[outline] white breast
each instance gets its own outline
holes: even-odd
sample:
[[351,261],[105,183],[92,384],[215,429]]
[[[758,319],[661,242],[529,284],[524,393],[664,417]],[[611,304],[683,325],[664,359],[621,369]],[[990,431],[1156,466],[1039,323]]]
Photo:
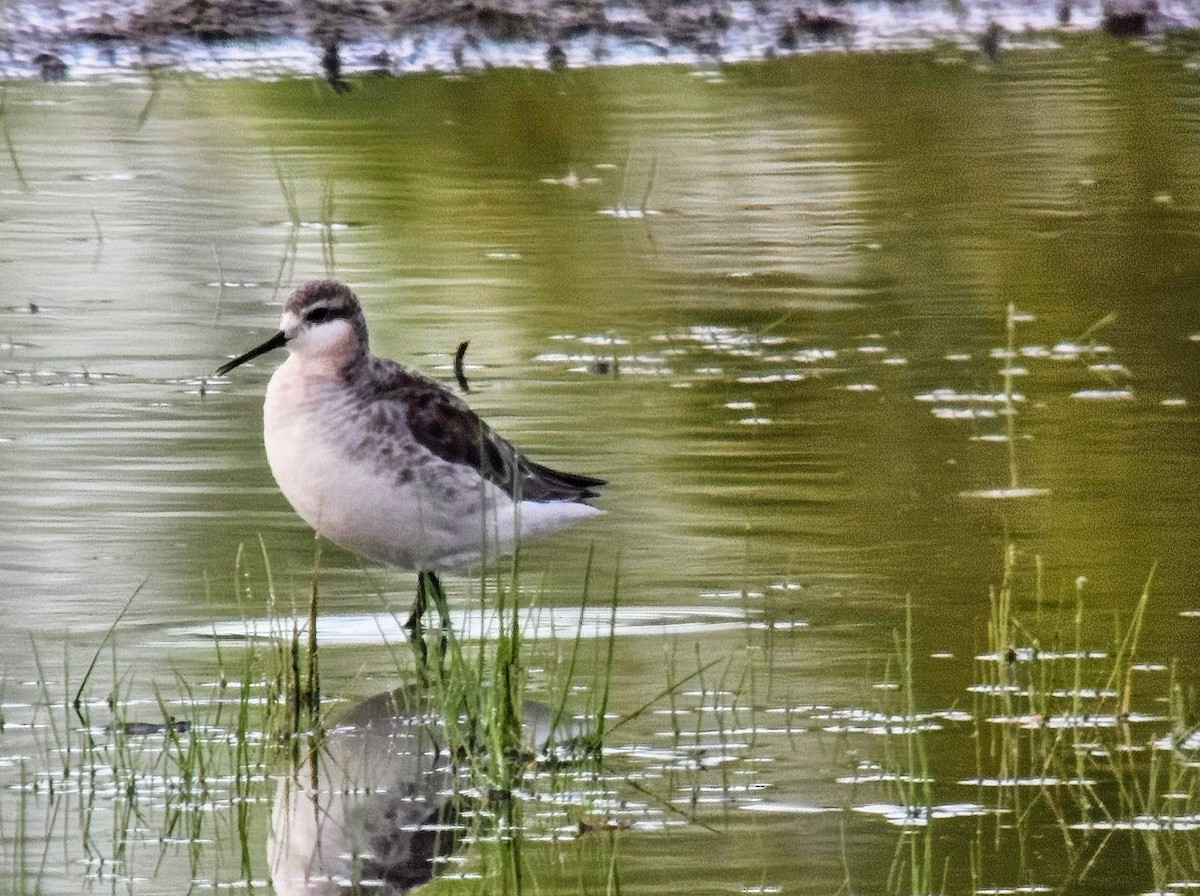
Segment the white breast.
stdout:
[[319,377],[306,376],[302,366],[293,355],[275,372],[268,386],[264,406],[264,439],[268,461],[279,487],[300,516],[320,533],[323,524],[336,515],[336,507],[344,490],[340,480],[345,476],[344,462],[332,440],[327,437],[324,408],[336,396]]
[[[278,485],[299,515],[322,536],[367,558],[419,570],[459,570],[477,563],[482,557],[510,553],[518,537],[544,534],[600,512],[589,506],[567,502],[541,503],[522,502],[519,509],[503,491],[482,479],[473,468],[444,462],[414,443],[406,430],[388,434],[397,450],[384,459],[362,455],[363,432],[354,428],[370,425],[370,415],[356,414],[356,395],[337,378],[293,355],[276,372],[269,383],[264,408],[264,431],[268,461]],[[411,476],[399,468],[408,465]]]

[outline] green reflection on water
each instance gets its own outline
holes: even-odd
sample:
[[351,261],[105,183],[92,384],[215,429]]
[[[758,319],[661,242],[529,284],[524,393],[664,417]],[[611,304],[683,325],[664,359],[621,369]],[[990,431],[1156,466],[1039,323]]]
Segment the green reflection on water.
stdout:
[[[610,577],[620,556],[623,606],[744,605],[751,621],[810,623],[769,637],[717,631],[679,638],[670,649],[716,656],[748,652],[767,705],[868,705],[911,591],[918,656],[946,652],[952,659],[915,665],[913,685],[925,706],[960,704],[987,626],[987,586],[1000,578],[1003,535],[1044,558],[1050,596],[1069,604],[1076,575],[1089,577],[1089,635],[1107,642],[1112,611],[1132,605],[1153,562],[1160,562],[1144,641],[1195,683],[1193,570],[1197,546],[1195,438],[1198,218],[1196,89],[1186,45],[1154,52],[1091,39],[1050,51],[1015,52],[988,69],[950,49],[938,53],[818,56],[726,69],[718,80],[671,68],[366,79],[342,97],[315,83],[165,82],[145,124],[136,121],[151,91],[141,84],[10,85],[3,118],[24,176],[0,169],[0,257],[7,289],[0,303],[1,605],[10,623],[0,643],[7,682],[33,678],[27,631],[51,653],[104,632],[137,582],[149,581],[132,614],[147,631],[258,615],[228,583],[238,544],[263,535],[284,595],[305,594],[312,539],[276,492],[262,455],[258,414],[269,363],[200,387],[219,363],[274,326],[280,300],[297,281],[331,273],[351,283],[366,305],[375,351],[413,363],[450,384],[453,348],[467,338],[472,406],[538,459],[609,478],[604,519],[528,549],[525,568],[546,572],[544,602],[569,605],[589,545]],[[834,889],[842,880],[842,824],[821,816],[747,821],[735,812],[726,884],[769,882],[805,891]],[[1019,365],[1018,447],[1023,483],[1051,490],[1048,498],[992,503],[959,496],[1008,482],[1004,424],[986,403],[916,400],[932,391],[995,394],[1004,364]],[[784,798],[835,808],[847,802],[833,748],[803,740],[793,753],[773,744],[765,782]],[[328,548],[327,611],[360,611],[413,593],[408,574],[361,569],[353,557]],[[635,887],[660,888],[709,847],[695,831],[675,830],[628,846]],[[621,642],[613,692],[629,711],[662,690],[664,651],[632,637]],[[887,871],[878,824],[856,817],[845,823],[854,878],[881,887]],[[333,649],[327,686],[356,690],[358,674],[383,687],[391,654]],[[175,652],[127,633],[128,674],[151,677]],[[1019,359],[997,357],[1008,303],[1034,316],[1018,328]],[[1087,352],[1053,352],[1111,313],[1117,319],[1086,338]],[[1074,396],[1114,386],[1131,390],[1128,401]],[[971,758],[957,753],[939,759],[952,769]],[[193,674],[205,660],[173,659]]]

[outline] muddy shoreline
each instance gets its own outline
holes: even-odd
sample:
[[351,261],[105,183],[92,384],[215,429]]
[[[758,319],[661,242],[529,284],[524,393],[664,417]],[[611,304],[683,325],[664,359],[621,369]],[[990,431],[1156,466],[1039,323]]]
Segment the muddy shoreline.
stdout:
[[1173,8],[1150,0],[1049,0],[967,6],[961,0],[927,3],[752,0],[737,2],[634,0],[618,4],[571,0],[459,0],[433,3],[404,0],[107,0],[59,3],[49,0],[21,0],[6,7],[0,22],[0,74],[8,78],[39,77],[45,80],[166,68],[218,76],[322,75],[335,89],[343,89],[350,74],[431,70],[456,71],[508,65],[556,69],[601,64],[740,61],[819,50],[905,48],[947,41],[971,46],[994,58],[1007,46],[1051,39],[1060,32],[1102,29],[1125,38],[1197,27],[1196,12],[1188,6]]

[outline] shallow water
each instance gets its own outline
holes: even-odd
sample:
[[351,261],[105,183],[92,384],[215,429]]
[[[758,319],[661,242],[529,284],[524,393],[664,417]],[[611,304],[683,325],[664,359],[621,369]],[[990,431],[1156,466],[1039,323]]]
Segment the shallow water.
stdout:
[[[1100,852],[1082,887],[1128,893],[1196,879],[1195,855],[1173,866],[1141,838],[1103,840],[1106,831],[1163,826],[1161,813],[1067,814],[1083,845],[1073,854],[1055,824],[1026,832],[1034,856],[1015,846],[1027,787],[1070,806],[1071,769],[1037,767],[1037,732],[1067,731],[1081,756],[1105,729],[1122,729],[1130,752],[1172,734],[1162,695],[1200,682],[1195,591],[1200,237],[1200,100],[1192,44],[1143,49],[1094,39],[1006,56],[997,67],[958,51],[812,57],[699,72],[673,67],[366,79],[342,97],[311,81],[10,84],[1,124],[13,151],[0,154],[0,505],[0,674],[0,870],[16,890],[167,893],[264,881],[272,762],[265,748],[254,777],[215,794],[196,861],[179,829],[165,830],[175,774],[158,739],[138,743],[146,795],[134,822],[121,815],[119,749],[103,788],[82,781],[64,744],[77,736],[68,703],[104,642],[84,696],[97,726],[108,723],[110,687],[126,714],[151,721],[232,699],[222,680],[249,631],[308,601],[314,541],[275,489],[261,451],[260,402],[271,359],[217,379],[212,370],[274,329],[280,302],[298,281],[331,274],[352,284],[367,310],[374,348],[453,384],[452,352],[465,339],[471,405],[540,461],[605,477],[604,518],[532,546],[522,556],[535,696],[549,697],[557,658],[576,633],[588,552],[594,551],[582,656],[602,667],[609,596],[619,592],[610,712],[637,715],[612,734],[607,792],[584,811],[631,822],[618,850],[623,890],[646,893],[689,886],[748,892],[887,892],[893,855],[935,830],[934,887],[950,892],[1064,885],[1061,868]],[[406,613],[415,579],[322,547],[322,694],[339,703],[393,688],[409,669],[391,613]],[[1104,662],[1153,571],[1131,715],[1117,714]],[[1007,537],[1016,547],[1014,653],[989,655],[989,587],[1000,585]],[[923,773],[902,755],[911,731],[924,731],[935,811],[911,812],[894,783]],[[893,633],[904,626],[906,595],[912,599],[912,709],[905,706]],[[486,626],[470,582],[448,582],[463,628]],[[579,875],[548,859],[535,867],[545,888],[577,892]],[[1000,730],[1035,733],[991,751],[1014,757],[1008,768],[978,759]],[[1044,685],[1055,701],[1040,715],[1020,698]],[[202,742],[220,742],[233,725],[227,715],[204,727]],[[276,607],[266,605],[262,554],[275,579]],[[567,853],[594,866],[589,834]],[[1041,558],[1043,600],[1034,607],[1035,558]],[[1181,740],[1180,762],[1196,765],[1196,744]],[[967,859],[981,826],[990,851]]]

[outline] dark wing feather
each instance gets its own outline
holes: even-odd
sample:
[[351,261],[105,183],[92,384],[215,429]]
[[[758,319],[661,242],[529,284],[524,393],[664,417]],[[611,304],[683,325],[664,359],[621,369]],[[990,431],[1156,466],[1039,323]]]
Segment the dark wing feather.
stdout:
[[433,454],[446,461],[471,467],[515,499],[540,502],[559,501],[579,502],[596,496],[594,489],[604,484],[604,480],[555,470],[530,461],[508,442],[489,428],[465,403],[438,384],[411,372],[396,363],[375,359],[372,377],[378,400],[397,401],[405,407],[407,425],[415,439]]

